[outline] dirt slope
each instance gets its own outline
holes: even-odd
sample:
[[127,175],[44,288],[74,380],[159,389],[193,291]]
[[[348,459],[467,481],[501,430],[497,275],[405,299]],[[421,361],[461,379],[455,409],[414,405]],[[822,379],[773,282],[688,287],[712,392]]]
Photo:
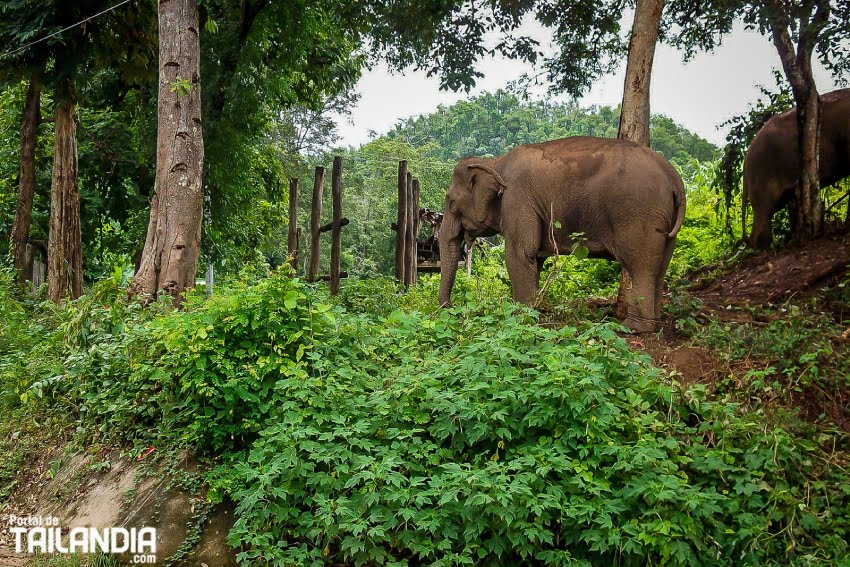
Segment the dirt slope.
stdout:
[[827,313],[835,325],[822,331],[834,352],[823,362],[824,379],[804,384],[794,384],[794,375],[785,375],[780,370],[792,360],[772,360],[749,355],[731,356],[722,347],[708,348],[700,331],[683,333],[677,317],[666,314],[663,333],[627,338],[631,345],[650,354],[657,365],[679,373],[681,381],[687,384],[702,383],[714,388],[721,381],[724,388],[738,391],[744,399],[751,391],[749,372],[775,366],[777,370],[773,379],[784,384],[784,392],[769,403],[782,403],[798,408],[805,419],[850,431],[850,391],[848,387],[847,368],[850,361],[850,306],[825,294],[823,289],[841,282],[847,276],[850,263],[850,234],[826,236],[806,245],[749,255],[730,265],[704,269],[693,276],[691,285],[685,290],[695,301],[693,310],[689,314],[703,330],[710,324],[720,324],[734,332],[745,329],[756,337],[755,330],[782,323],[790,327],[810,325],[811,318],[816,312]]
[[717,278],[697,279],[690,289],[693,295],[701,299],[704,304],[720,305],[737,304],[765,304],[785,301],[810,290],[815,290],[827,281],[844,275],[850,262],[850,234],[827,236],[805,245],[749,256],[729,268]]

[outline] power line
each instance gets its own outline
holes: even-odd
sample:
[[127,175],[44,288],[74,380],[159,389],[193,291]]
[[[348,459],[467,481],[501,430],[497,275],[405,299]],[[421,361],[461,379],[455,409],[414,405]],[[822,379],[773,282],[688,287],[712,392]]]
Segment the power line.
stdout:
[[132,0],[123,0],[123,1],[113,6],[60,30],[39,39],[26,44],[16,49],[0,54],[0,58],[10,57],[24,51],[32,46],[47,40],[58,35],[111,11],[130,2]]

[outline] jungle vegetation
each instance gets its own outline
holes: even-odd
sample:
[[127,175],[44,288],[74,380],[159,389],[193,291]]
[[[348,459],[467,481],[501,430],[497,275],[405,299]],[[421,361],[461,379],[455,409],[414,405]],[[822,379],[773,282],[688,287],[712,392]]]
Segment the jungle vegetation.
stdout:
[[[723,151],[662,114],[647,121],[648,143],[676,166],[686,183],[689,210],[668,275],[663,334],[633,338],[612,317],[610,303],[620,277],[617,264],[567,254],[544,267],[545,297],[540,311],[513,304],[499,238],[477,245],[471,276],[460,275],[453,309],[436,309],[438,278],[427,275],[407,291],[391,278],[398,159],[405,159],[422,184],[422,206],[440,211],[454,162],[467,155],[497,155],[518,144],[574,135],[625,137],[620,107],[581,107],[562,96],[579,94],[627,55],[627,31],[620,28],[625,1],[526,0],[491,3],[482,11],[469,0],[433,2],[186,0],[200,44],[190,46],[198,74],[157,82],[157,57],[174,37],[158,37],[166,9],[149,0],[114,8],[86,27],[62,28],[114,5],[94,0],[66,3],[13,0],[0,6],[0,235],[10,248],[0,263],[0,506],[29,482],[40,482],[63,461],[44,462],[45,455],[115,447],[132,460],[156,446],[153,460],[188,451],[198,459],[199,511],[227,505],[238,519],[227,537],[242,565],[847,565],[850,524],[850,349],[847,330],[850,283],[846,266],[833,266],[804,292],[750,303],[700,294],[713,282],[771,260],[742,250],[738,198],[741,156],[765,116],[814,96],[805,73],[814,55],[827,59],[836,73],[846,69],[846,2],[707,2],[696,19],[691,1],[669,0],[655,20],[659,38],[692,53],[710,48],[739,21],[776,41],[786,78],[803,77],[740,112]],[[336,127],[357,100],[356,83],[363,69],[380,58],[396,70],[415,68],[435,73],[445,88],[471,88],[477,79],[472,63],[491,51],[537,63],[558,97],[529,98],[526,80],[400,122],[358,147],[340,147]],[[350,274],[337,297],[291,268],[286,257],[288,181],[299,179],[299,224],[306,227],[313,167],[329,166],[334,154],[344,158],[343,268]],[[135,272],[159,250],[148,234],[166,216],[150,205],[163,186],[164,143],[201,120],[193,151],[191,213],[201,225],[200,247],[181,272],[177,306],[156,278],[134,288]],[[22,238],[52,258],[47,283],[33,291],[18,257]],[[534,41],[518,32],[523,17],[533,17],[551,31],[557,52],[545,59]],[[182,127],[162,115],[162,100],[193,108]],[[208,264],[216,268],[215,292],[191,285]],[[666,363],[682,352],[700,354],[696,371]],[[840,188],[821,193],[809,183],[808,196],[840,204]],[[791,241],[789,217],[779,216],[776,227]],[[825,215],[826,224],[844,215],[846,204]],[[493,48],[484,40],[487,33],[505,37]],[[800,47],[790,61],[788,42]]]

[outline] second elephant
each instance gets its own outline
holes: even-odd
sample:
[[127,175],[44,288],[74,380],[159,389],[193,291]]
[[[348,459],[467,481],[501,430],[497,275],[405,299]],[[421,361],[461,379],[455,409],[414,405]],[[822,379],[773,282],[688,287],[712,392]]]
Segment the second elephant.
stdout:
[[646,147],[620,140],[586,137],[575,137],[517,147],[498,159],[466,158],[455,167],[451,185],[447,192],[443,222],[440,229],[441,255],[440,303],[449,304],[462,242],[499,233],[504,235],[506,260],[514,300],[532,304],[538,292],[540,271],[545,258],[569,252],[574,243],[570,236],[579,232],[590,256],[620,261],[623,271],[618,310],[628,327],[637,332],[655,331],[660,319],[660,302],[665,275],[685,213],[685,195],[681,179],[674,169],[662,156]]
[[[746,233],[746,214],[748,202],[752,202],[753,214],[753,226],[749,242],[755,247],[768,248],[772,241],[771,221],[774,213],[790,202],[794,195],[800,169],[798,150],[799,146],[796,106],[789,110],[770,118],[759,131],[748,148],[744,163],[743,218]],[[826,187],[850,175],[850,89],[841,89],[821,95],[821,121],[819,145],[819,170],[821,187]]]

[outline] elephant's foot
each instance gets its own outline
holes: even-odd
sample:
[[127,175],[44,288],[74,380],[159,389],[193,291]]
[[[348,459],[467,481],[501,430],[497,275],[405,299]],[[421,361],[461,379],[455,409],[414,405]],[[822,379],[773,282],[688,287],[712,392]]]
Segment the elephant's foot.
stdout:
[[631,315],[624,320],[623,324],[629,328],[634,333],[638,334],[655,332],[658,328],[658,321],[651,319],[647,319],[637,315]]

